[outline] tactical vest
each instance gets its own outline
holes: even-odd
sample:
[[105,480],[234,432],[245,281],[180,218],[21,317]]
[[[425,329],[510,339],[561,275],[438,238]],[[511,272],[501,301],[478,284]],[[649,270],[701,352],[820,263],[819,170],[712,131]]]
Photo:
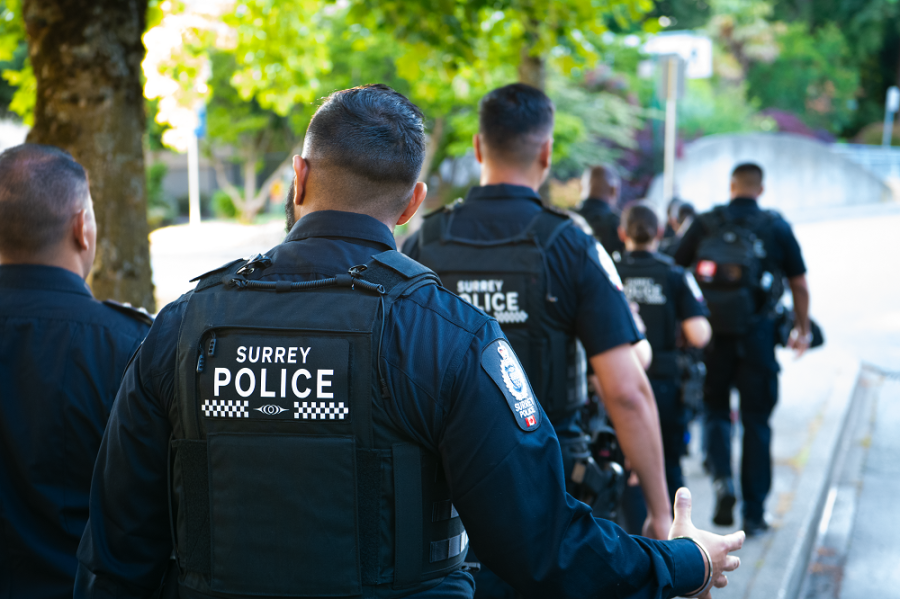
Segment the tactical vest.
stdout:
[[623,283],[623,290],[629,301],[635,302],[640,306],[639,314],[646,326],[646,337],[653,350],[653,359],[647,373],[651,378],[675,379],[679,377],[676,337],[678,323],[674,297],[669,282],[669,274],[674,263],[671,259],[658,253],[647,257],[636,257],[629,252],[622,256],[616,266]]
[[569,216],[544,208],[521,233],[510,238],[490,241],[461,238],[450,234],[458,204],[427,215],[419,234],[419,261],[438,273],[446,288],[497,320],[520,360],[543,408],[552,422],[570,415],[586,402],[586,360],[582,346],[574,336],[558,328],[548,315],[547,304],[556,300],[550,287],[546,253],[566,227],[572,226]]
[[772,232],[772,224],[778,216],[770,211],[762,211],[745,217],[735,217],[722,205],[698,217],[705,234],[697,249],[693,272],[707,302],[713,332],[717,334],[739,335],[747,333],[760,317],[770,312],[784,291],[783,275],[767,258],[765,242]]
[[201,279],[188,301],[179,337],[171,464],[173,532],[182,586],[218,597],[360,597],[364,586],[383,585],[378,596],[404,596],[424,582],[458,569],[467,551],[467,536],[451,500],[439,459],[391,427],[383,403],[388,391],[379,370],[382,335],[394,301],[423,286],[437,284],[436,275],[398,252],[390,251],[331,279],[300,282],[255,280],[273,261],[266,256],[231,264]]

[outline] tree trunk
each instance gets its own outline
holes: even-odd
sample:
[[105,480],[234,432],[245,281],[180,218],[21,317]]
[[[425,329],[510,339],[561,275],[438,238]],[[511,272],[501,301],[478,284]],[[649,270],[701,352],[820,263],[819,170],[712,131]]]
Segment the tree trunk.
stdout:
[[259,205],[257,196],[257,153],[255,147],[247,147],[247,153],[244,157],[243,169],[244,183],[244,206],[241,217],[244,222],[251,223],[259,211],[266,204]]
[[37,82],[35,123],[27,138],[29,142],[54,145],[69,151],[88,172],[98,225],[97,255],[89,281],[95,296],[101,299],[111,298],[154,310],[146,210],[146,181],[142,140],[145,127],[145,118],[140,66],[146,51],[141,38],[146,25],[147,0],[23,0],[23,11],[30,57]]
[[528,84],[541,90],[545,89],[546,78],[545,69],[545,63],[543,57],[531,54],[531,48],[528,44],[521,48],[520,62],[518,66],[518,78],[520,83]]

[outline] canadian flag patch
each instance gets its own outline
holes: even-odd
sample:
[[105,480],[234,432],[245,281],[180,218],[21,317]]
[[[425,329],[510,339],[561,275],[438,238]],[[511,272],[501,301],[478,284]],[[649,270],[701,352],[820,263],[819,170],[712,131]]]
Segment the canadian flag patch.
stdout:
[[525,420],[528,427],[534,426],[536,423],[536,418],[533,416],[527,416]]

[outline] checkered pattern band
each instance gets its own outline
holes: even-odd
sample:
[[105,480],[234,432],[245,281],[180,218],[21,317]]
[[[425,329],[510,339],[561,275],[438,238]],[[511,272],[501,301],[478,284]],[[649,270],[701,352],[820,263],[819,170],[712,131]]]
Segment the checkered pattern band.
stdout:
[[342,421],[349,413],[349,407],[345,406],[344,402],[294,402],[294,407],[298,410],[294,415],[294,419],[300,419],[323,420],[328,419],[333,420],[337,419]]
[[202,409],[205,417],[215,417],[248,418],[249,416],[247,409],[250,401],[230,400],[207,400],[203,402]]

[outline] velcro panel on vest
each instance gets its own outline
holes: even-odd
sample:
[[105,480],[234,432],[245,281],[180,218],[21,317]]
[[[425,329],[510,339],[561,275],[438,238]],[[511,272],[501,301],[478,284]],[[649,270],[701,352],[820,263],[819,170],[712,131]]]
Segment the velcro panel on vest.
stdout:
[[393,444],[392,449],[394,485],[395,517],[395,558],[393,587],[398,589],[417,585],[421,581],[422,567],[422,542],[423,538],[422,525],[423,516],[422,509],[422,481],[420,448],[413,444]]
[[171,443],[175,453],[175,470],[176,476],[175,485],[183,488],[182,498],[178,511],[178,526],[183,528],[186,534],[178,536],[188,540],[186,545],[177,547],[179,562],[182,569],[208,574],[210,570],[210,536],[208,458],[206,441],[194,440],[176,440]]
[[356,495],[356,447],[352,438],[230,433],[209,433],[209,441],[212,560],[210,590],[222,593],[282,597],[352,596],[361,594]]

